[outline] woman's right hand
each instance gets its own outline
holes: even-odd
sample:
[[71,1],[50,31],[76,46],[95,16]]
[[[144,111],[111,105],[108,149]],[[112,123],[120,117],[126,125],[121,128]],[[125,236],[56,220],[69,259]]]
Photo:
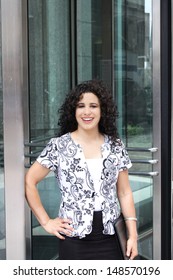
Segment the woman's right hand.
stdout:
[[[44,225],[42,225],[43,227],[48,233],[53,234],[59,238],[60,239],[65,239],[63,235],[68,235],[66,236],[71,236],[73,231],[73,227],[70,226],[72,220],[68,219],[59,218],[58,217],[54,219],[49,219],[47,223]],[[61,233],[63,234],[62,236]]]

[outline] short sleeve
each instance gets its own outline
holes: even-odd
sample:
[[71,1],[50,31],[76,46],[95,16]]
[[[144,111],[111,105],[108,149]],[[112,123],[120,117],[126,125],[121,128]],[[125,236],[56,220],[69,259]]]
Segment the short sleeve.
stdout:
[[51,171],[55,171],[58,167],[58,154],[56,142],[56,138],[52,138],[48,143],[41,153],[37,158],[36,160],[43,166],[51,170]]
[[120,162],[119,171],[122,171],[128,169],[132,166],[132,164],[127,151],[123,142],[121,140],[120,143],[120,151],[119,149],[120,155]]

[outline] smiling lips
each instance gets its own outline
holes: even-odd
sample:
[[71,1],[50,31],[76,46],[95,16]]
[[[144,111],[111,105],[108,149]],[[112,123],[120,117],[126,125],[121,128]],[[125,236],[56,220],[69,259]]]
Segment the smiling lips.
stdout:
[[90,122],[94,119],[92,118],[86,117],[88,118],[82,118],[83,121],[88,123],[89,122]]

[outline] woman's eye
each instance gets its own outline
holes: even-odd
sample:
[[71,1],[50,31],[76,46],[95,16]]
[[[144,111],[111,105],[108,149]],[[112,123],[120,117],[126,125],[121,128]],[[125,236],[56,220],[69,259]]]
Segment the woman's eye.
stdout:
[[79,104],[78,103],[77,108],[83,108],[85,106],[81,104]]
[[[97,108],[98,106],[97,104],[91,104],[91,105],[89,105],[90,108]],[[77,108],[84,108],[85,106],[84,104],[77,104]],[[86,107],[87,107],[87,106]]]
[[97,105],[92,105],[89,107],[93,108],[97,108]]

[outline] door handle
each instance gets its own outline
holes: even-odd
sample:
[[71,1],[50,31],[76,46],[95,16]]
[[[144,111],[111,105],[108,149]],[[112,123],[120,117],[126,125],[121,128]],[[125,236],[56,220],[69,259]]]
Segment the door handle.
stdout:
[[144,172],[138,172],[136,171],[132,172],[134,171],[130,172],[129,170],[129,175],[137,175],[148,176],[155,177],[153,176],[158,176],[159,174],[159,172],[158,171]]
[[126,148],[128,151],[132,151],[143,152],[149,152],[153,153],[158,151],[158,148],[157,147],[145,148],[141,148],[135,147],[137,148],[133,147],[135,148],[128,148],[130,147]]
[[132,161],[131,159],[132,163],[141,163],[150,164],[154,164],[158,163],[158,160],[156,159],[147,160],[139,159],[132,159]]

